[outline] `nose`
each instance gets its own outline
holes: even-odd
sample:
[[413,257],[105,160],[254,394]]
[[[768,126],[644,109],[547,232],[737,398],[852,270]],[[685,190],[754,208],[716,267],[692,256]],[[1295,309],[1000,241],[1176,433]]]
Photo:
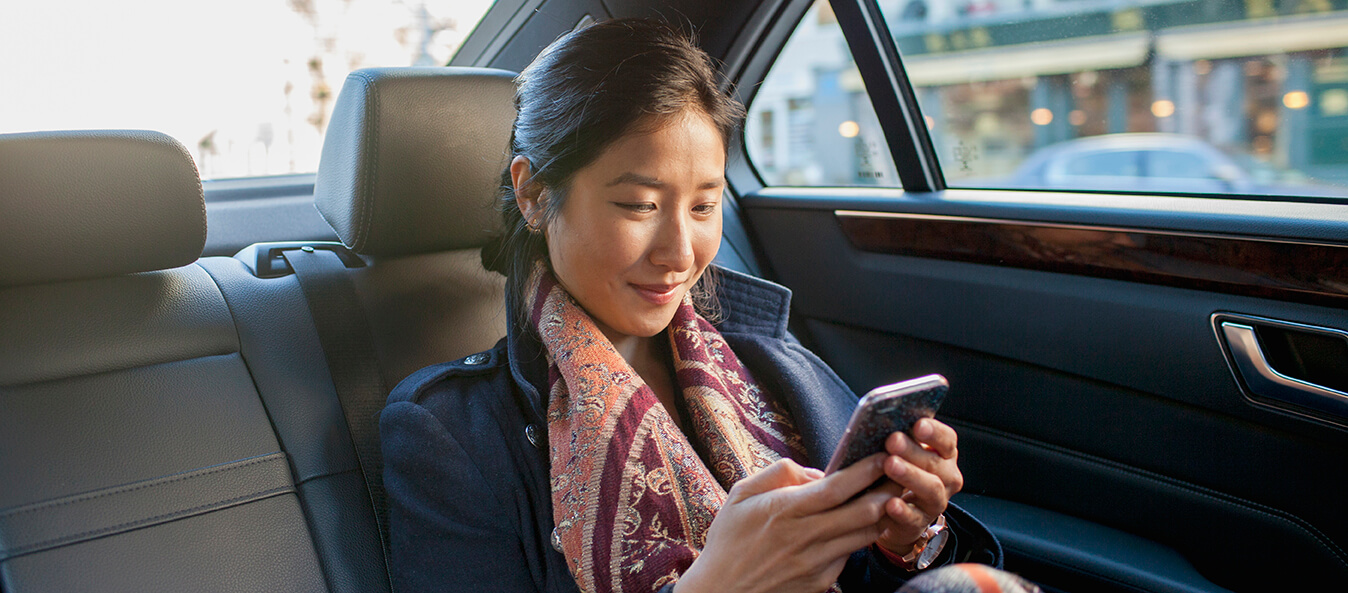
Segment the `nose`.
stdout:
[[691,222],[686,216],[676,214],[665,218],[661,222],[650,253],[650,260],[653,264],[677,272],[686,271],[694,265],[695,256],[693,243],[695,239]]

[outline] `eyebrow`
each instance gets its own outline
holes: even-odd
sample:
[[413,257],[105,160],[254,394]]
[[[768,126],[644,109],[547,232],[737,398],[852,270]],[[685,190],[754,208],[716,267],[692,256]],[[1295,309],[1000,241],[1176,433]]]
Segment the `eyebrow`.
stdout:
[[[611,187],[623,184],[632,184],[654,188],[663,188],[665,184],[658,179],[631,172],[625,172],[609,182],[605,187]],[[726,180],[722,177],[699,184],[699,189],[711,189],[726,186]]]

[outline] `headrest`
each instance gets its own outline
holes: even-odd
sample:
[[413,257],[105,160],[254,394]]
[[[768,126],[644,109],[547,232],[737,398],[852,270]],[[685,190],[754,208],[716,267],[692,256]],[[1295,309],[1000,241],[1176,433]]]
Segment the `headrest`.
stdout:
[[514,73],[491,69],[447,67],[366,68],[350,73],[341,91],[325,137],[315,188],[316,206],[344,243],[360,254],[389,256],[481,247],[501,224],[493,204],[508,157],[508,145],[514,118]]
[[182,145],[167,135],[149,131],[63,131],[0,135],[0,285],[9,286],[104,277],[183,266],[197,260],[205,244],[206,220],[201,182],[192,158]]

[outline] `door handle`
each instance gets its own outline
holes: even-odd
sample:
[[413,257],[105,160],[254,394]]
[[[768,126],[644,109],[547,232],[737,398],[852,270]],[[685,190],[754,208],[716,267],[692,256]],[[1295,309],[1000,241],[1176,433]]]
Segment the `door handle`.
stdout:
[[1263,398],[1289,403],[1302,408],[1332,414],[1341,418],[1348,418],[1348,393],[1285,375],[1272,368],[1260,345],[1253,327],[1232,321],[1221,321],[1220,326],[1236,369],[1252,394]]

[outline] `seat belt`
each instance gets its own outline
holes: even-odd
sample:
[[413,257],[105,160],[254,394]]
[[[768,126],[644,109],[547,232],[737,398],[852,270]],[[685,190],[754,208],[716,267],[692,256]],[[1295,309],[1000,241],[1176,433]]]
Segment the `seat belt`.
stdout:
[[391,570],[386,497],[382,479],[382,465],[378,429],[378,415],[384,406],[388,393],[383,381],[373,347],[372,334],[354,287],[346,273],[346,266],[338,254],[328,248],[305,246],[295,250],[286,250],[281,253],[294,271],[308,305],[356,452],[377,523],[386,572]]

